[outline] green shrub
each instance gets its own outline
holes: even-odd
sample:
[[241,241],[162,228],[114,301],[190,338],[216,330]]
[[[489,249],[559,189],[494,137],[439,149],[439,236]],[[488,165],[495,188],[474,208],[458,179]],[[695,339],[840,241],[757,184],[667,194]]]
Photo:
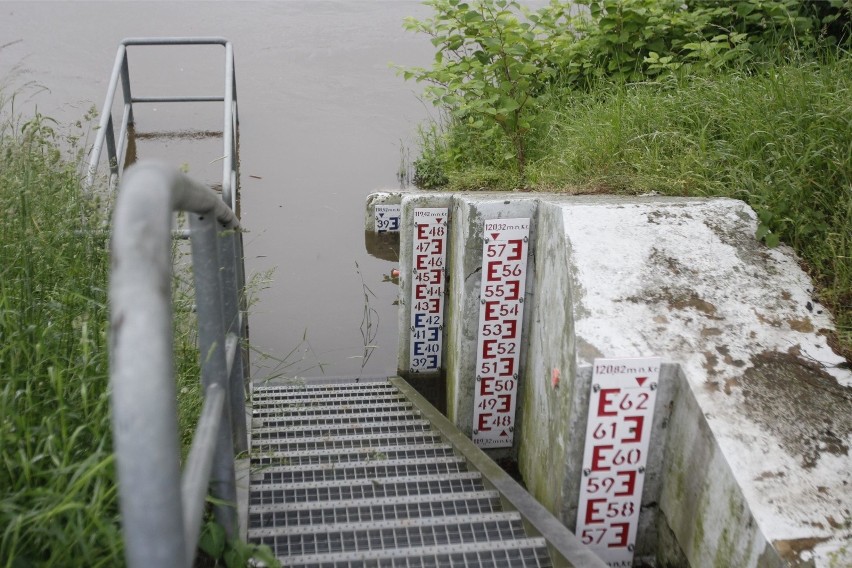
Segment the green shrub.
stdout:
[[[523,173],[526,161],[526,133],[531,129],[531,120],[535,113],[536,98],[551,75],[551,69],[540,66],[543,59],[535,27],[519,17],[520,5],[513,0],[485,0],[468,3],[457,0],[425,0],[435,11],[434,17],[421,20],[406,18],[405,29],[428,34],[437,50],[432,69],[414,68],[402,70],[403,77],[429,82],[424,94],[445,108],[456,123],[476,132],[478,136],[502,150],[500,160],[514,163],[519,173]],[[510,149],[499,148],[501,135],[510,142]]]
[[528,161],[538,159],[534,149],[541,109],[553,92],[550,87],[587,90],[601,81],[639,82],[670,74],[711,74],[723,68],[754,69],[805,48],[814,49],[827,38],[849,44],[848,24],[852,3],[835,0],[818,6],[796,0],[761,0],[684,2],[680,0],[598,0],[554,1],[536,12],[522,9],[518,2],[507,0],[426,0],[435,12],[433,18],[405,20],[406,29],[427,34],[437,50],[432,67],[402,69],[403,77],[428,83],[423,94],[447,112],[449,136],[476,140],[470,148],[448,139],[444,152],[424,147],[419,178],[426,187],[453,180],[452,172],[464,170],[471,149],[488,148],[477,160],[488,159],[488,169],[513,172],[523,184]]

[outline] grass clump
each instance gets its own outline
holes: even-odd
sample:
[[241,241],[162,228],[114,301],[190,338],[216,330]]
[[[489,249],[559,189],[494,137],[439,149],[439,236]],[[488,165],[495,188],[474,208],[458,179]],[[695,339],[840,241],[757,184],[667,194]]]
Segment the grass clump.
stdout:
[[74,166],[63,161],[55,132],[45,118],[37,117],[21,126],[6,120],[0,128],[0,206],[4,219],[0,233],[0,448],[0,559],[4,566],[111,566],[123,563],[109,422],[106,289],[108,262],[104,234],[86,230],[85,219],[98,223],[98,204],[82,195]]
[[[78,169],[79,153],[73,144],[84,137],[60,134],[52,120],[39,116],[25,122],[4,113],[0,119],[0,207],[5,221],[0,226],[0,567],[55,566],[122,566],[124,562],[110,419],[108,357],[108,288],[107,207],[94,193],[82,191]],[[180,435],[186,453],[201,405],[195,326],[185,286],[176,284],[175,364],[179,389]]]

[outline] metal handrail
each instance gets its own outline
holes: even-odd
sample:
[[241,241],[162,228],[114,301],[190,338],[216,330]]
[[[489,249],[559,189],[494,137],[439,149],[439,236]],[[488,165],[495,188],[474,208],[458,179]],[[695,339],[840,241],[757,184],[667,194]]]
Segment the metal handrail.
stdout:
[[[134,124],[134,103],[165,102],[193,102],[222,101],[224,109],[223,139],[224,155],[216,157],[223,160],[222,187],[222,200],[239,215],[239,146],[238,139],[239,125],[234,57],[232,44],[224,37],[137,37],[123,39],[118,48],[111,75],[95,141],[87,165],[86,187],[91,188],[95,182],[105,145],[110,171],[108,186],[112,189],[118,187],[124,168],[125,157],[129,140],[130,126]],[[224,93],[220,96],[201,96],[197,97],[177,96],[140,97],[132,95],[127,50],[130,46],[174,46],[178,45],[222,45],[225,49],[225,82]],[[248,321],[245,315],[247,308],[245,295],[240,295],[235,306],[227,307],[234,315],[236,326],[235,335],[242,338],[248,338]],[[245,275],[242,234],[240,232],[233,245],[239,259],[234,276],[239,290],[245,287]],[[245,377],[244,392],[248,392],[249,349],[245,341],[235,362],[236,372]],[[124,105],[118,139],[115,138],[112,108],[120,85]],[[234,432],[234,445],[239,453],[248,449],[246,426],[238,423]],[[233,413],[244,406],[244,400],[231,396],[230,406]],[[174,230],[172,235],[179,238],[188,238],[189,231],[184,230]]]
[[[130,126],[134,124],[133,103],[194,102],[223,102],[224,109],[223,128],[223,154],[222,197],[232,210],[238,212],[238,129],[239,125],[236,82],[233,49],[231,42],[221,37],[168,37],[164,38],[141,37],[123,39],[118,48],[104,104],[102,109],[96,138],[88,164],[85,185],[91,188],[94,184],[105,145],[110,170],[109,187],[117,187],[122,173]],[[166,46],[170,45],[222,45],[225,49],[225,87],[223,96],[172,96],[140,97],[132,96],[127,51],[128,46]],[[124,103],[118,138],[115,137],[112,108],[120,84]]]
[[[208,487],[214,499],[214,516],[232,539],[236,535],[237,525],[233,434],[241,425],[245,433],[244,379],[236,347],[241,328],[235,311],[241,291],[237,285],[239,220],[230,208],[209,188],[181,173],[177,168],[155,162],[140,162],[125,171],[113,216],[112,261],[109,290],[111,333],[110,374],[114,441],[126,556],[129,567],[193,565]],[[182,479],[179,469],[180,451],[173,358],[171,229],[173,211],[189,212],[201,360],[201,379],[205,401]]]

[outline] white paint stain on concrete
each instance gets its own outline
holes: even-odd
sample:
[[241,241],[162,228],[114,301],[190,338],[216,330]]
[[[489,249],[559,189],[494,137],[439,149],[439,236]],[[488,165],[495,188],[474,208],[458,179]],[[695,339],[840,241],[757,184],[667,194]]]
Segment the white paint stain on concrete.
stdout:
[[814,548],[812,557],[818,566],[829,566],[830,553],[850,544],[852,516],[852,460],[848,454],[852,436],[842,431],[846,453],[826,451],[808,465],[768,423],[749,410],[742,386],[745,373],[754,366],[755,357],[765,353],[787,354],[825,370],[842,387],[852,387],[852,373],[841,367],[845,360],[832,351],[822,330],[834,328],[827,313],[813,301],[811,282],[799,267],[792,251],[788,247],[766,248],[752,239],[756,226],[754,213],[742,202],[724,199],[645,202],[605,199],[565,206],[563,216],[570,266],[575,275],[574,306],[578,364],[590,364],[594,356],[661,356],[680,365],[757,521],[768,540],[826,539]]

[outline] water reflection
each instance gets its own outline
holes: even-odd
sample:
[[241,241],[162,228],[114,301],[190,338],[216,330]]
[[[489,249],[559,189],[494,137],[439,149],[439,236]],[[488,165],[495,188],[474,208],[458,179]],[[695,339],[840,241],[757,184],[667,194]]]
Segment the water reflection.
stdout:
[[382,233],[366,230],[364,234],[365,251],[375,258],[393,262],[398,262],[399,256],[399,246],[400,240],[399,233],[386,232]]

